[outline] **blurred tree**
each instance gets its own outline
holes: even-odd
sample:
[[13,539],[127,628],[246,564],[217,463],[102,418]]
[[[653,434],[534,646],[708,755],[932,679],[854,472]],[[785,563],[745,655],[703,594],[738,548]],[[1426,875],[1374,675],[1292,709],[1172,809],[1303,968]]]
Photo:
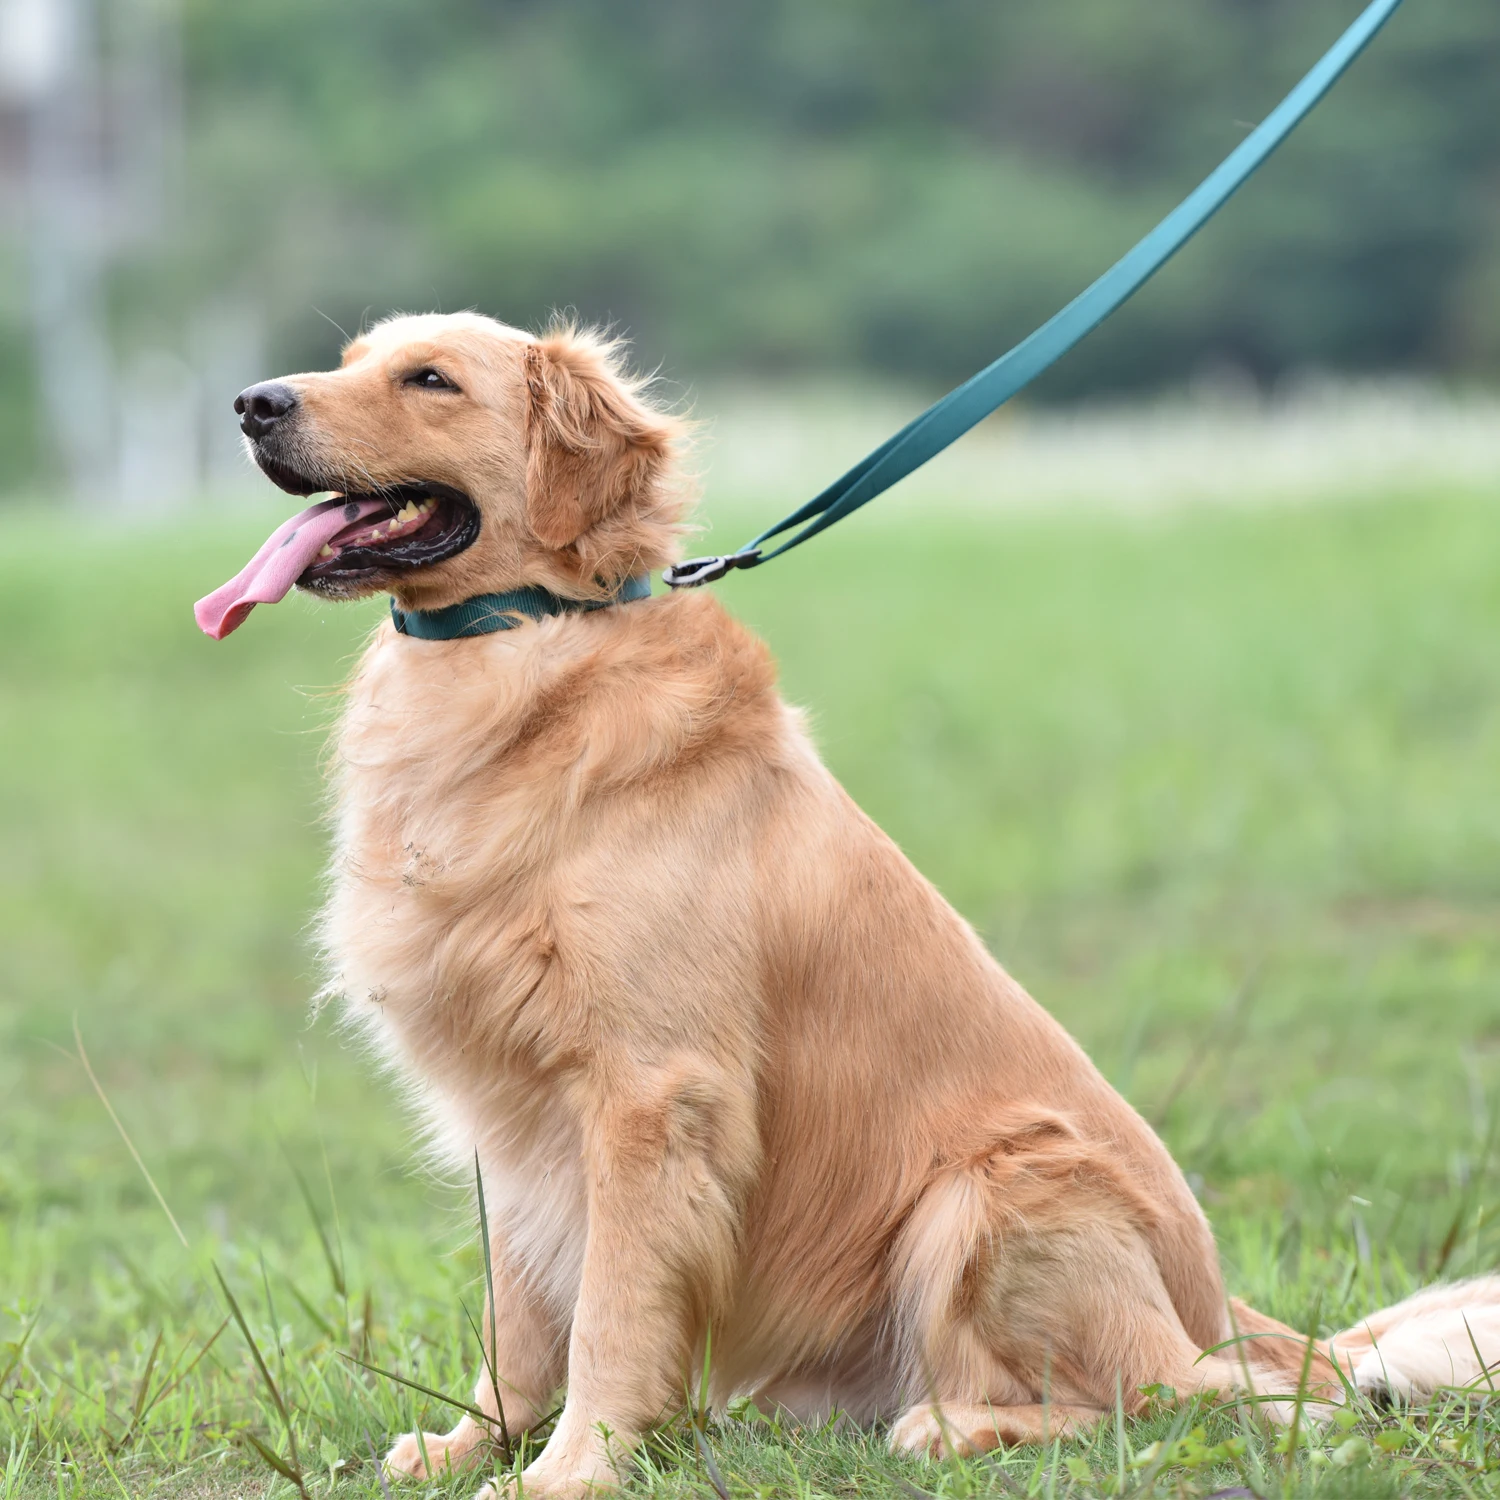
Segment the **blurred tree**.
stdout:
[[[188,147],[184,212],[167,245],[144,250],[115,280],[119,328],[186,318],[208,296],[265,307],[275,367],[326,362],[339,336],[313,309],[348,328],[394,307],[475,306],[527,324],[562,306],[621,326],[673,374],[863,368],[936,380],[965,375],[1074,294],[1217,162],[1357,12],[1358,0],[892,0],[743,0],[721,7],[676,0],[268,0],[248,8],[185,0]],[[1500,8],[1491,0],[1410,0],[1364,59],[1257,181],[1135,303],[1047,377],[1050,395],[1174,382],[1201,366],[1233,364],[1268,379],[1294,367],[1500,374]]]

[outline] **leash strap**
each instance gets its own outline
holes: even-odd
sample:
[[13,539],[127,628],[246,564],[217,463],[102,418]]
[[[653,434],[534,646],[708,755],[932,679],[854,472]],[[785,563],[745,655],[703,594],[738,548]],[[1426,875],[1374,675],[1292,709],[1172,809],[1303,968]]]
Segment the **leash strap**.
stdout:
[[[733,554],[689,560],[664,570],[664,581],[672,588],[694,587],[717,579],[732,569],[753,567],[792,549],[870,501],[939,453],[1035,379],[1117,309],[1166,263],[1265,161],[1327,93],[1400,5],[1402,0],[1374,0],[1279,105],[1178,207],[1086,290],[1019,344],[919,415],[815,497]],[[803,529],[767,553],[762,545],[799,525]]]
[[399,634],[427,640],[447,640],[472,637],[514,628],[529,620],[535,621],[569,612],[588,612],[649,597],[651,590],[649,574],[628,577],[608,600],[580,600],[567,598],[535,585],[504,592],[479,595],[444,608],[433,610],[403,610],[391,599],[392,622]]

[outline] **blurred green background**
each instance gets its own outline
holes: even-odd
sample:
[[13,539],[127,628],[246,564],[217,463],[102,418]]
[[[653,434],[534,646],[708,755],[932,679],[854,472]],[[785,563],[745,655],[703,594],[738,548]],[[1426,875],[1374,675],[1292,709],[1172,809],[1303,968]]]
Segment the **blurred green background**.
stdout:
[[[229,7],[190,5],[185,35],[194,125],[189,183],[206,208],[156,301],[179,305],[183,274],[205,289],[234,284],[274,300],[277,346],[314,358],[328,346],[325,331],[308,340],[307,301],[352,324],[368,305],[480,304],[531,320],[560,305],[631,328],[647,359],[680,371],[814,366],[957,377],[1059,305],[1234,146],[1354,15],[1349,0],[1047,0],[826,3],[780,0],[706,7],[669,0],[406,4],[367,0]],[[1054,379],[1054,391],[1177,379],[1195,360],[1218,355],[1270,374],[1305,361],[1500,372],[1500,110],[1500,17],[1486,0],[1410,6],[1269,177],[1128,321],[1104,334]]]
[[[392,310],[471,306],[532,326],[560,307],[619,327],[711,429],[702,451],[713,546],[742,542],[1070,298],[1202,178],[1355,15],[1356,0],[943,0],[687,5],[678,0],[262,0],[0,0],[0,991],[0,1494],[256,1494],[264,1475],[243,1434],[282,1441],[243,1344],[227,1336],[170,1392],[153,1348],[199,1350],[226,1313],[208,1262],[222,1266],[291,1391],[304,1452],[346,1461],[436,1407],[347,1364],[352,1350],[459,1391],[474,1360],[458,1306],[478,1275],[462,1198],[422,1176],[400,1099],[307,1003],[318,982],[306,937],[323,863],[319,764],[338,689],[380,604],[337,610],[294,598],[216,646],[193,631],[190,602],[233,573],[285,511],[239,455],[229,401],[250,380],[333,361],[345,331]],[[833,769],[1164,1135],[1214,1218],[1234,1288],[1284,1318],[1338,1327],[1425,1276],[1490,1267],[1500,1071],[1500,397],[1500,10],[1492,0],[1412,0],[1288,146],[1164,274],[1017,405],[837,533],[719,591],[771,643]],[[874,1438],[809,1460],[822,1493],[904,1493]],[[72,1052],[75,1017],[100,1079],[189,1236],[181,1249]],[[736,1459],[764,1493],[813,1493],[777,1468],[793,1449],[758,1440]],[[1402,1493],[1491,1493],[1447,1449]],[[706,1493],[689,1448],[663,1493]],[[372,1467],[339,1483],[379,1495]]]
[[[1228,153],[1357,13],[1355,0],[863,0],[743,0],[715,6],[672,0],[261,0],[4,0],[0,16],[65,15],[84,38],[61,62],[0,65],[0,184],[13,211],[0,248],[0,488],[32,488],[68,472],[57,430],[75,420],[85,487],[150,487],[103,454],[105,429],[168,489],[181,460],[152,459],[141,395],[148,390],[158,424],[173,401],[199,403],[202,441],[222,457],[227,399],[251,378],[328,363],[345,330],[393,308],[474,307],[526,324],[564,307],[627,331],[646,364],[691,387],[717,376],[832,372],[941,383],[969,374],[1076,293]],[[1491,0],[1413,0],[1280,156],[1155,285],[1043,381],[1043,399],[1175,385],[1201,369],[1234,368],[1263,383],[1308,366],[1349,373],[1408,371],[1467,381],[1500,376],[1500,13]],[[59,319],[90,379],[71,383],[68,415],[48,423],[43,407],[58,377],[37,378],[38,342],[54,347]]]

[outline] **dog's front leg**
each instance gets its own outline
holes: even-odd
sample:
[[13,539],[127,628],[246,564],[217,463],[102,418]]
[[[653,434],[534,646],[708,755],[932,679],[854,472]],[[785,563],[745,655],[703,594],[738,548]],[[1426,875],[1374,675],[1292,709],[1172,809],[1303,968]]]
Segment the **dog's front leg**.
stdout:
[[643,1432],[683,1401],[690,1351],[723,1305],[734,1274],[740,1206],[756,1159],[754,1115],[742,1091],[729,1086],[710,1067],[678,1066],[594,1110],[585,1131],[584,1151],[588,1185],[588,1226],[581,1281],[568,1350],[568,1390],[562,1414],[546,1448],[522,1475],[522,1492],[529,1496],[572,1497],[592,1488],[614,1488]]
[[484,1308],[484,1336],[490,1348],[474,1392],[474,1403],[490,1420],[483,1425],[467,1414],[449,1434],[408,1433],[398,1441],[384,1461],[388,1473],[423,1478],[476,1465],[485,1455],[485,1440],[507,1434],[513,1439],[546,1413],[548,1399],[562,1382],[565,1328],[553,1317],[544,1300],[513,1263],[503,1232],[491,1236],[494,1306]]

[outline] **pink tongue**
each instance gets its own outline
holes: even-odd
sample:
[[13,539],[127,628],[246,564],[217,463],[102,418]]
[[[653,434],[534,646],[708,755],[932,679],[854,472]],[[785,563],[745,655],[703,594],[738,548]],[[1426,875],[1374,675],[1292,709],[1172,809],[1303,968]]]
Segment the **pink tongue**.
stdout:
[[202,630],[214,639],[222,639],[240,626],[257,603],[275,603],[285,597],[305,570],[316,560],[323,547],[343,530],[375,513],[390,513],[390,504],[386,500],[370,498],[355,502],[337,498],[315,503],[277,528],[238,575],[194,605],[195,619]]

